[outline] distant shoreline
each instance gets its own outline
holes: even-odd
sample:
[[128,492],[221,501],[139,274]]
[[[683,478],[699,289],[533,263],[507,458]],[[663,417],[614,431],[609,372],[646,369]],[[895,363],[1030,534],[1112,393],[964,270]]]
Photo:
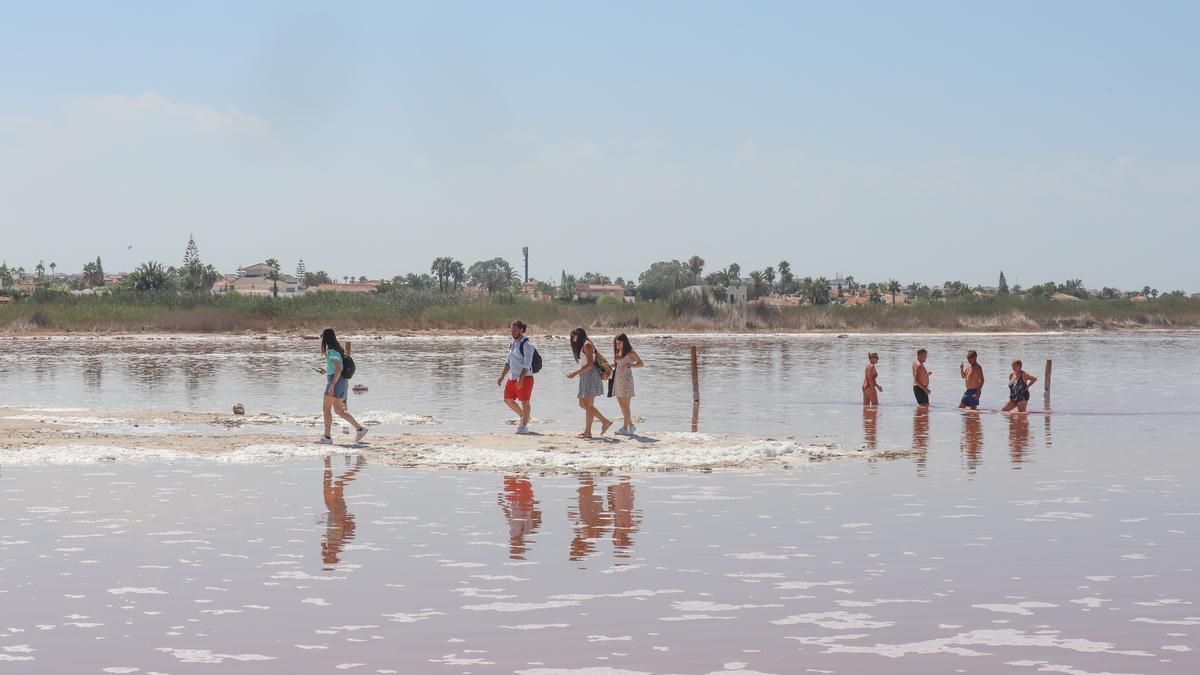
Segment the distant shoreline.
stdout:
[[465,300],[434,295],[390,294],[379,296],[317,294],[313,297],[277,300],[268,297],[142,296],[73,299],[50,302],[19,302],[0,305],[0,335],[138,335],[142,334],[277,335],[309,335],[331,325],[341,332],[365,335],[488,335],[503,331],[511,320],[523,319],[535,334],[564,334],[578,325],[601,332],[705,334],[980,333],[1021,333],[1200,329],[1200,300],[1189,298],[1163,298],[1142,302],[1096,299],[1065,302],[996,298],[897,305],[824,305],[776,306],[758,303],[731,305],[689,301],[669,301],[605,304],[545,303],[517,297]]

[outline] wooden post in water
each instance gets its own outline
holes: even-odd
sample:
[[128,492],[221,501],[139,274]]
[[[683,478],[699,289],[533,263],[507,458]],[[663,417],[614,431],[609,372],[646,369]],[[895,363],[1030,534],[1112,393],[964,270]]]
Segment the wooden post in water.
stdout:
[[698,359],[697,348],[694,344],[690,349],[691,375],[692,379],[693,401],[691,432],[698,432],[699,408],[700,401],[698,371]]
[[1047,359],[1045,364],[1044,379],[1044,391],[1048,397],[1051,389],[1052,364],[1052,360]]
[[698,404],[700,400],[699,391],[698,368],[698,358],[697,347],[693,345],[690,348],[691,374],[693,395],[693,402]]

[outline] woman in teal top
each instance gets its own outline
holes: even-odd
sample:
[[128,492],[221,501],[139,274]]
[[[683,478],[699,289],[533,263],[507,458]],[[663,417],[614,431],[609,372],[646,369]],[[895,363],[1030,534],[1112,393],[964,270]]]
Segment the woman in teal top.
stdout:
[[355,442],[360,442],[369,430],[359,424],[345,408],[345,400],[348,388],[348,380],[342,377],[343,357],[344,350],[338,341],[333,328],[326,328],[321,335],[321,349],[326,358],[325,373],[327,377],[323,398],[324,433],[319,444],[332,444],[331,431],[333,411],[351,424],[356,430]]

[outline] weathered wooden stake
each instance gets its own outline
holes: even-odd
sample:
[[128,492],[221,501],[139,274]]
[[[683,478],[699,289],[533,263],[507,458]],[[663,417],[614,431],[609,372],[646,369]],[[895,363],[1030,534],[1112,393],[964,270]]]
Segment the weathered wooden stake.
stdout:
[[351,352],[351,342],[347,340],[343,346],[347,355],[352,355]]
[[692,378],[693,402],[691,432],[698,432],[700,396],[699,391],[698,366],[698,360],[697,347],[693,345],[690,349],[691,373]]
[[1049,394],[1051,387],[1052,365],[1052,360],[1048,359],[1047,358],[1045,366],[1044,379],[1044,391]]
[[693,391],[693,403],[699,403],[700,399],[698,373],[698,364],[697,347],[693,345],[690,348],[692,387]]

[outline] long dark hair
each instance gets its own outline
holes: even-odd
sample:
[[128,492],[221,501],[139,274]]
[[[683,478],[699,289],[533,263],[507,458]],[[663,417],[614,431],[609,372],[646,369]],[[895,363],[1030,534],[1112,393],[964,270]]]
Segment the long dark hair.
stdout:
[[[614,358],[620,358],[627,355],[633,351],[631,343],[628,337],[625,333],[617,335],[614,339]],[[620,347],[617,346],[619,342]]]
[[570,338],[571,347],[575,360],[579,362],[583,347],[589,340],[586,329],[579,327],[571,331]]
[[344,349],[340,344],[333,329],[331,328],[325,328],[321,335],[321,350],[323,354],[331,350],[337,351],[339,355],[344,355]]

